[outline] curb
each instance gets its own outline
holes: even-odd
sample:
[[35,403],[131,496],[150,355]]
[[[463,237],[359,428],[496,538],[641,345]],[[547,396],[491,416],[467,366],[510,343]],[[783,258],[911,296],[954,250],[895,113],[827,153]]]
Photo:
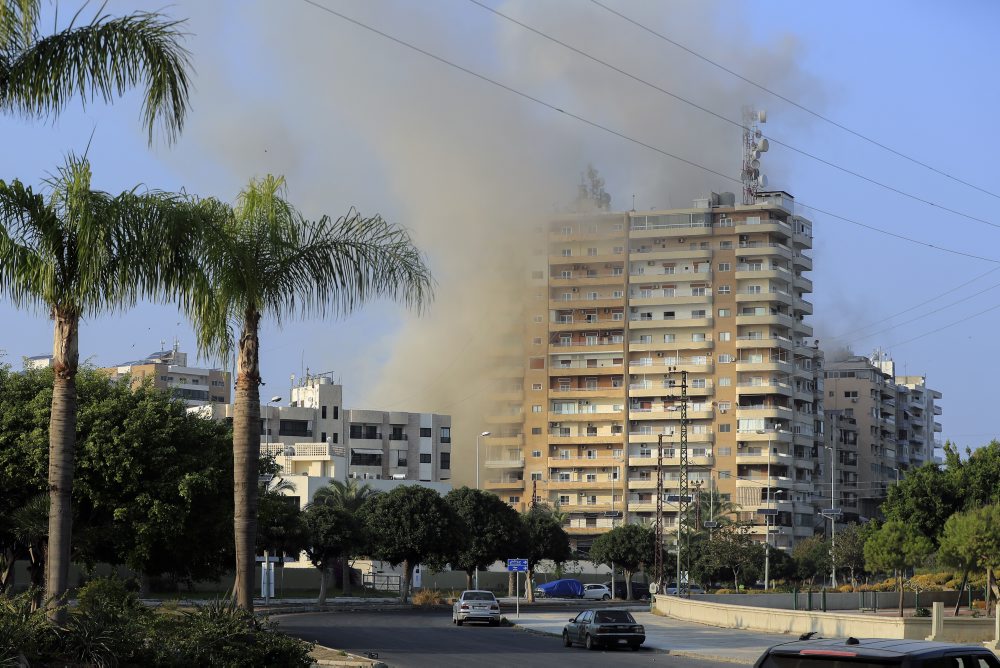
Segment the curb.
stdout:
[[388,668],[387,664],[378,660],[327,647],[319,644],[314,644],[314,653],[317,649],[336,654],[338,658],[319,658],[314,660],[313,666],[327,666],[343,668]]

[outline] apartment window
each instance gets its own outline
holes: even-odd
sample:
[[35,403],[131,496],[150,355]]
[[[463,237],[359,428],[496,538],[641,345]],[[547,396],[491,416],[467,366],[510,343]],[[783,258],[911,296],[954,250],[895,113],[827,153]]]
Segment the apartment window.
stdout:
[[529,359],[529,369],[545,369],[545,357],[533,357]]
[[676,341],[676,335],[674,334],[664,334],[663,339],[664,343],[672,343]]
[[613,267],[612,270],[611,275],[614,276],[621,276],[623,273],[623,268],[621,267]]
[[691,388],[697,388],[702,389],[706,388],[707,382],[706,384],[706,379],[702,378],[696,378],[691,381]]
[[720,363],[730,363],[734,361],[734,356],[730,354],[720,354],[718,357]]
[[[663,319],[666,320],[673,320],[675,317],[675,312],[673,311],[664,311],[663,314]],[[650,316],[651,318],[651,314],[649,314]]]
[[532,413],[541,413],[542,411],[542,406],[540,405],[532,405]]
[[731,263],[726,262],[724,263],[719,263],[718,268],[719,272],[726,272],[731,271]]
[[619,299],[623,297],[624,295],[623,291],[619,290],[616,290],[612,292],[612,298],[615,299]]
[[[719,341],[726,342],[731,340],[731,332],[719,332]],[[720,309],[720,316],[722,311],[728,311],[728,309]]]
[[407,451],[403,450],[399,450],[397,453],[396,467],[407,467],[408,463]]
[[587,255],[590,256],[597,256],[598,254],[598,249],[592,247],[587,249]]
[[542,473],[540,472],[532,472],[530,475],[530,480],[535,481],[541,481],[542,479]]
[[332,435],[332,442],[334,443],[338,443],[339,438],[339,434],[335,431]]
[[539,427],[533,427],[531,430],[531,434],[534,435],[539,435],[542,433],[542,429]]
[[432,437],[432,429],[430,428],[420,428],[419,433],[420,437]]
[[719,245],[720,250],[732,249],[733,247],[733,242],[731,241],[721,241]]
[[532,457],[539,458],[537,457],[541,457],[541,451],[539,450],[533,450],[532,453]]
[[308,437],[313,435],[309,427],[309,422],[305,420],[287,420],[283,419],[279,421],[279,435],[284,436],[289,436]]
[[432,457],[431,453],[421,453],[419,456],[419,463],[424,464],[432,464]]
[[450,452],[441,452],[440,455],[440,470],[450,470]]
[[440,430],[440,442],[445,444],[447,443],[451,443],[450,432],[450,427],[442,427]]
[[561,255],[564,257],[568,257],[572,256],[572,249],[568,248],[565,248],[561,249]]
[[321,419],[327,419],[327,406],[323,405],[325,406],[321,406]]
[[557,498],[559,498],[559,503],[562,504],[568,504],[570,503],[570,499],[569,495],[561,495]]
[[509,496],[508,499],[508,503],[513,504],[519,503],[519,496]]
[[730,424],[719,424],[718,429],[720,433],[727,433],[731,432],[731,429],[732,425]]
[[613,249],[613,254],[618,255],[624,254],[624,247],[622,246],[615,246]]
[[333,418],[334,420],[339,419],[339,406],[334,406],[333,409]]
[[371,466],[382,467],[382,453],[374,453],[359,452],[353,449],[351,451],[351,466]]
[[731,402],[725,401],[722,401],[718,402],[718,408],[723,411],[728,410],[731,408]]
[[590,483],[595,482],[596,482],[597,478],[596,474],[586,474],[586,482]]
[[644,344],[653,342],[652,341],[652,335],[640,335],[638,342],[639,343]]
[[543,321],[543,317],[539,315],[537,315],[533,317],[533,322],[536,323],[542,323]]
[[856,391],[845,391],[844,394],[844,398],[858,398],[858,392]]
[[706,310],[703,309],[691,310],[691,318],[695,319],[702,318],[706,318]]
[[706,334],[702,332],[696,332],[691,334],[691,341],[696,342],[702,342],[706,341]]
[[533,383],[532,385],[532,389],[533,391],[537,391],[542,390],[542,384],[540,383]]
[[731,292],[731,286],[729,285],[722,285],[717,288],[717,293],[721,295],[724,294],[730,294]]
[[730,317],[732,314],[731,309],[727,308],[722,308],[718,309],[718,316],[721,317]]

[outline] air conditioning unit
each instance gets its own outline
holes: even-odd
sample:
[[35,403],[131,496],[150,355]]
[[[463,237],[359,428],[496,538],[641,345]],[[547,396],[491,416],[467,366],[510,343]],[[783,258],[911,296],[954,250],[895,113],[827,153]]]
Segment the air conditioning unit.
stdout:
[[647,264],[647,266],[654,266],[655,264],[655,262],[653,261],[648,261]]
[[573,287],[572,290],[573,293],[578,292],[578,288],[577,287]]
[[687,238],[681,237],[679,239],[678,237],[678,242],[681,243],[685,243],[686,239]]
[[663,357],[663,352],[657,352],[657,357]]
[[727,409],[720,409],[720,413],[723,414],[727,413]]
[[851,401],[852,403],[856,403],[858,402],[858,398],[852,398]]

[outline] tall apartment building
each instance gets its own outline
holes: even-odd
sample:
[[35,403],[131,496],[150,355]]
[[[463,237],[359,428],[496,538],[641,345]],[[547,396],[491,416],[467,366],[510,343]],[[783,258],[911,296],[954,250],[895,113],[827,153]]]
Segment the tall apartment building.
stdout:
[[[785,192],[760,193],[753,205],[738,205],[730,192],[699,200],[689,209],[567,215],[552,220],[530,271],[522,355],[498,366],[498,408],[487,419],[490,435],[485,438],[484,485],[521,510],[536,496],[569,514],[569,533],[584,550],[595,536],[617,523],[654,519],[655,507],[657,438],[664,435],[665,496],[678,494],[681,370],[688,373],[689,484],[738,504],[742,518],[756,522],[760,541],[766,533],[758,509],[776,508],[771,544],[784,548],[813,533],[817,520],[811,498],[823,439],[822,354],[810,340],[810,272],[811,222],[794,214],[794,198]],[[678,506],[665,500],[665,526],[676,526]]]
[[[448,481],[451,477],[451,417],[446,415],[350,409],[343,408],[343,388],[330,374],[308,375],[290,388],[289,405],[279,405],[285,398],[280,397],[261,406],[261,451],[277,457],[277,462],[288,476],[301,475],[328,479],[349,477],[376,480]],[[201,415],[219,420],[232,420],[233,408],[232,404],[217,404],[197,409]]]
[[176,343],[172,349],[153,352],[144,359],[123,362],[115,366],[100,369],[115,380],[129,374],[133,385],[142,384],[148,377],[152,382],[152,386],[168,392],[174,397],[184,400],[189,406],[199,406],[215,402],[230,402],[232,385],[230,374],[224,370],[188,366],[188,354],[181,351]]
[[[894,361],[878,351],[872,357],[856,356],[826,364],[825,376],[827,426],[838,449],[837,471],[833,471],[836,488],[833,506],[842,507],[847,520],[876,517],[889,485],[904,475],[907,469],[936,461],[935,449],[941,445],[935,436],[942,428],[935,418],[943,412],[936,403],[943,394],[927,387],[924,376],[895,376]],[[824,487],[826,500],[831,498],[831,487],[828,483]],[[829,479],[830,471],[826,468],[825,478]]]

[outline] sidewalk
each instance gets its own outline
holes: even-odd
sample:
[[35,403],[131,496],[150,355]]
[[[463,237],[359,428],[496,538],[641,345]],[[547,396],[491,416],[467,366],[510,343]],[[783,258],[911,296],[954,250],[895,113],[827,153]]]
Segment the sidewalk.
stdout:
[[[671,619],[635,610],[631,611],[637,622],[644,625],[646,634],[645,647],[661,650],[670,654],[707,660],[747,664],[753,664],[768,647],[776,644],[797,640],[796,636],[780,634],[768,634],[726,629]],[[522,611],[519,622],[511,613],[507,615],[508,620],[529,631],[559,635],[572,612],[556,613],[527,612]]]

